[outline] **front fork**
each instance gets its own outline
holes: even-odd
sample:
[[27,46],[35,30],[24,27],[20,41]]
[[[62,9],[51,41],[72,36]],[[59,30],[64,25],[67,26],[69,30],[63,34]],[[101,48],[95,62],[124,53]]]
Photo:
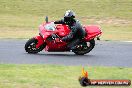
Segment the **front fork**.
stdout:
[[36,45],[36,48],[39,48],[43,43],[44,45],[44,40],[42,36],[38,35],[38,36],[33,37],[38,41]]

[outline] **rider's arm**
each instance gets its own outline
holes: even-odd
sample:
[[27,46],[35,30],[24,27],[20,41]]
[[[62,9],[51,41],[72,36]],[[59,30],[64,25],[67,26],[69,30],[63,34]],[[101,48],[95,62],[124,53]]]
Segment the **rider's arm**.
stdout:
[[63,20],[54,21],[54,24],[65,24],[64,20],[62,19]]
[[74,35],[76,34],[77,30],[75,26],[72,26],[71,28],[71,32],[66,36],[62,38],[62,41],[71,41],[69,40],[73,39]]

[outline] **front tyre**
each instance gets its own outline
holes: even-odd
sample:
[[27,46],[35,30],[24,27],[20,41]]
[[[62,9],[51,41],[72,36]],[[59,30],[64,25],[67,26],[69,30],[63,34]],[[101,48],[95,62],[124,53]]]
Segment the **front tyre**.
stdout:
[[25,45],[25,51],[29,53],[33,54],[37,53],[41,51],[45,48],[46,44],[45,43],[43,44],[38,48],[36,48],[36,43],[37,45],[38,40],[34,38],[32,38],[28,40]]
[[94,48],[95,44],[95,40],[93,39],[89,41],[89,44],[85,44],[87,45],[81,49],[77,49],[76,51],[73,52],[77,55],[83,55],[88,53]]

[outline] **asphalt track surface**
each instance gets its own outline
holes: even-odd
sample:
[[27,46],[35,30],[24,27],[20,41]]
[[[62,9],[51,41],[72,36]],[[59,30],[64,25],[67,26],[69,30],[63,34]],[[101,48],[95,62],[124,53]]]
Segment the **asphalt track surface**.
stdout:
[[126,67],[132,67],[132,42],[119,42],[113,41],[115,42],[107,41],[96,41],[96,45],[94,49],[89,53],[85,55],[81,56],[75,55],[74,53],[70,52],[43,52],[43,51],[37,54],[27,54],[24,49],[24,46],[27,40],[17,40],[9,39],[3,40],[2,38],[0,41],[0,64],[49,64],[66,65],[71,65],[88,66],[109,66]]

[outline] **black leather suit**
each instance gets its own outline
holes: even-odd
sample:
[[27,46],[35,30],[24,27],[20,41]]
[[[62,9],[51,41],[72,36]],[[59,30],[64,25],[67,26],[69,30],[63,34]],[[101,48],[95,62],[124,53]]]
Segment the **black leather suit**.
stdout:
[[67,46],[69,49],[75,49],[75,47],[78,43],[79,45],[80,40],[85,37],[86,32],[85,31],[79,21],[75,20],[75,19],[71,22],[65,22],[64,19],[61,20],[53,22],[56,24],[64,24],[68,25],[71,31],[68,35],[62,38],[62,41],[68,41],[69,42]]

